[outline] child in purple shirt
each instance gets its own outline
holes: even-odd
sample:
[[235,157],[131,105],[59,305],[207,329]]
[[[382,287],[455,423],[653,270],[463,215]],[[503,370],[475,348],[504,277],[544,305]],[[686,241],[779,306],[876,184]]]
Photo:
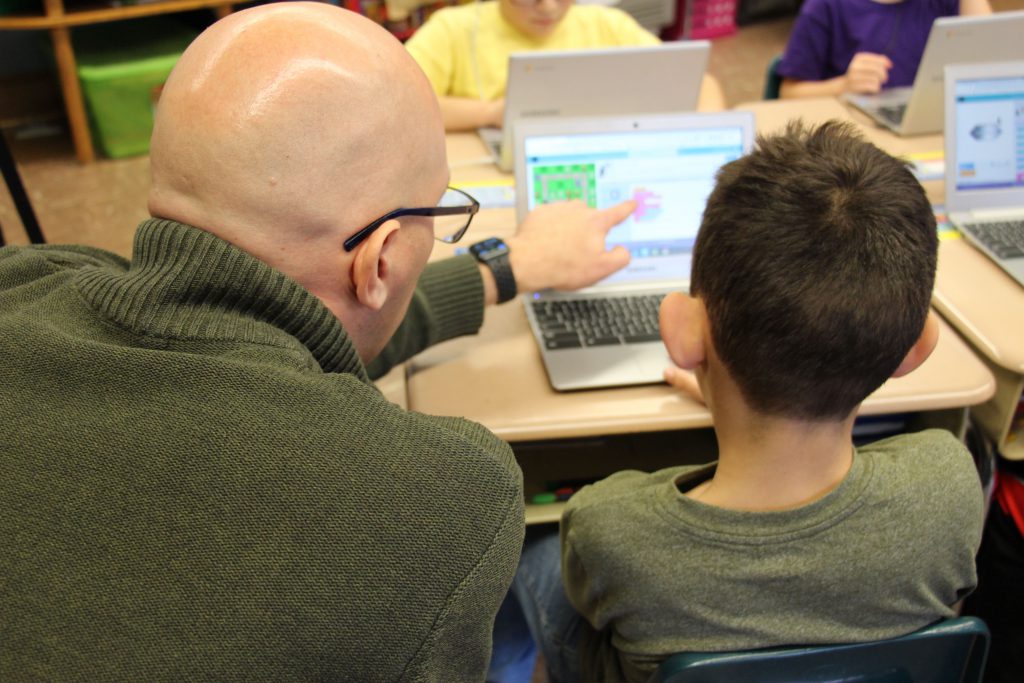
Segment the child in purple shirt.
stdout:
[[777,72],[783,77],[781,97],[833,96],[843,92],[876,93],[884,87],[908,86],[912,84],[933,22],[936,18],[946,16],[987,14],[992,12],[987,0],[806,0],[798,17]]

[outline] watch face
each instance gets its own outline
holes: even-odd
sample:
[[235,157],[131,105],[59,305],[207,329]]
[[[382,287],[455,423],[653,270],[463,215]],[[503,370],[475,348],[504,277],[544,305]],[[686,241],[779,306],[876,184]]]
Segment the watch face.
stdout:
[[494,258],[508,252],[508,247],[500,238],[490,238],[469,246],[471,253],[478,259],[484,261]]

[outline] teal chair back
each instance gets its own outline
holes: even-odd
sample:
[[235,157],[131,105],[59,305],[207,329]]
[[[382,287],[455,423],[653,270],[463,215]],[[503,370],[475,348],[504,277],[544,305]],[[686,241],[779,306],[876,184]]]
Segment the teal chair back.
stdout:
[[773,57],[770,61],[767,67],[763,99],[768,100],[778,99],[780,95],[780,90],[783,78],[778,74],[778,67],[782,59],[783,55],[780,54]]
[[983,621],[974,617],[962,617],[942,621],[910,634],[889,640],[853,644],[776,648],[743,652],[719,653],[680,653],[666,659],[651,679],[651,683],[899,683],[977,683],[981,681],[988,650],[989,632]]

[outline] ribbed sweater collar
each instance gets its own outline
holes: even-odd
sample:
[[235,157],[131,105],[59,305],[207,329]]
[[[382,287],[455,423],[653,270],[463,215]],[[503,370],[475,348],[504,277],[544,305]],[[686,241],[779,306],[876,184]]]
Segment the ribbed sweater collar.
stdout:
[[100,312],[118,324],[133,331],[165,338],[227,340],[283,346],[282,330],[307,348],[324,371],[352,373],[369,382],[366,372],[350,340],[337,318],[315,297],[292,279],[229,243],[205,231],[175,221],[151,219],[140,224],[135,236],[130,270],[85,269],[78,280],[81,292]]

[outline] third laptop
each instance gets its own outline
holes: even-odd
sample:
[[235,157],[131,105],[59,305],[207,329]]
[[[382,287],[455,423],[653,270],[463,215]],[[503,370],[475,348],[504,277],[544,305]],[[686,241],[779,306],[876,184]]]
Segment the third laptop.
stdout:
[[946,209],[951,222],[971,241],[1019,283],[1024,284],[1024,61],[1013,62],[947,66],[946,71]]
[[523,296],[526,313],[537,339],[550,383],[557,391],[660,382],[670,362],[658,332],[658,306],[666,292],[688,290],[692,252],[705,204],[720,166],[747,153],[753,144],[754,122],[751,112],[522,121],[515,126],[517,215],[520,222],[532,208],[545,203],[574,199],[602,209],[632,198],[638,206],[633,213],[608,234],[607,246],[623,246],[631,252],[630,265],[586,290],[568,293],[548,291]]

